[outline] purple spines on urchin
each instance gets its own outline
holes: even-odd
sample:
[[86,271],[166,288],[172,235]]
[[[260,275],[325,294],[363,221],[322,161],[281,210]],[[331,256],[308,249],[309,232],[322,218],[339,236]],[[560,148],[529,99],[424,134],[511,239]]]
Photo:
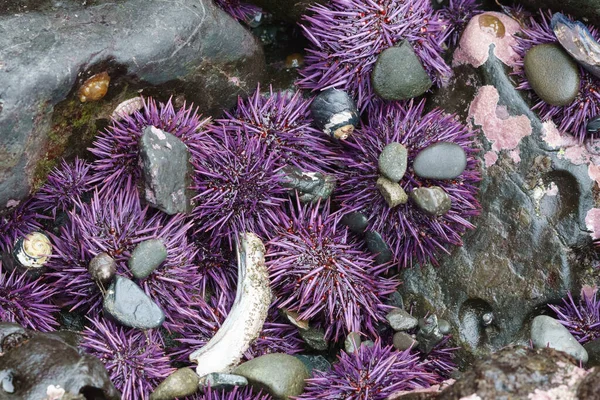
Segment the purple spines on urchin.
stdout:
[[260,138],[268,147],[269,151],[275,153],[275,164],[279,166],[294,165],[306,171],[315,172],[330,169],[335,162],[335,153],[332,149],[337,145],[329,140],[318,130],[311,126],[313,122],[310,112],[311,100],[303,98],[300,91],[293,93],[285,91],[275,93],[271,87],[267,95],[261,94],[259,86],[253,95],[246,99],[239,98],[237,107],[233,113],[226,112],[226,118],[215,120],[216,124],[235,134],[241,128],[246,130],[250,136]]
[[449,45],[453,47],[456,46],[464,29],[473,16],[482,12],[479,2],[476,0],[449,0],[448,4],[443,6],[438,12],[443,17],[446,22],[445,25],[447,29],[447,41]]
[[63,160],[60,166],[55,168],[48,176],[48,180],[38,191],[34,196],[32,207],[51,213],[54,217],[58,211],[66,211],[72,208],[76,201],[80,199],[83,194],[92,190],[90,167],[92,166],[86,161],[76,158],[73,163],[69,163]]
[[195,160],[194,188],[197,192],[193,214],[196,230],[211,236],[211,244],[216,246],[223,242],[227,242],[232,250],[234,238],[244,231],[254,232],[264,240],[270,237],[277,226],[287,219],[284,210],[288,196],[287,191],[282,185],[281,166],[278,166],[278,154],[270,151],[269,146],[260,139],[239,128],[234,131],[221,127],[215,127],[208,139],[212,141],[210,154]]
[[0,215],[0,252],[8,252],[12,251],[14,244],[18,239],[36,231],[39,231],[43,228],[38,220],[44,217],[36,213],[32,206],[32,200],[28,200],[8,211],[5,215]]
[[242,22],[248,23],[254,19],[257,14],[261,13],[261,8],[255,5],[251,4],[238,0],[215,0],[215,2],[219,7],[230,15],[235,19]]
[[456,357],[456,351],[460,349],[460,347],[449,347],[448,344],[451,338],[451,335],[446,335],[432,350],[425,358],[423,364],[424,369],[427,371],[440,376],[441,380],[450,378],[452,373],[457,370],[457,366],[454,361]]
[[195,400],[274,400],[271,396],[260,391],[254,392],[252,386],[240,387],[235,386],[231,391],[211,389],[209,386],[206,390],[205,393],[193,395],[190,399]]
[[356,99],[358,108],[362,111],[376,95],[371,86],[371,74],[379,53],[387,48],[398,45],[405,40],[410,43],[434,83],[439,86],[450,76],[451,70],[443,58],[443,43],[447,34],[444,19],[434,12],[430,0],[401,1],[395,0],[333,0],[323,5],[318,4],[309,8],[309,13],[304,18],[305,23],[302,27],[306,36],[313,46],[307,50],[304,68],[300,70],[301,79],[296,83],[300,88],[316,91],[335,88],[347,91]]
[[338,357],[338,362],[334,363],[331,370],[327,372],[315,371],[314,377],[307,379],[304,393],[296,399],[303,400],[313,400],[356,399],[383,400],[393,393],[402,390],[410,390],[427,387],[436,383],[436,376],[424,370],[417,355],[409,350],[399,352],[391,346],[383,347],[380,340],[376,340],[373,346],[361,345],[356,352],[349,354],[342,351]]
[[376,334],[376,323],[384,320],[389,307],[384,304],[384,299],[395,290],[399,282],[382,276],[390,266],[377,266],[373,255],[357,248],[359,244],[350,237],[347,231],[339,222],[339,215],[330,213],[329,201],[320,208],[318,204],[292,207],[290,221],[282,224],[276,235],[267,245],[267,263],[273,289],[278,298],[276,302],[278,307],[287,309],[298,313],[301,320],[308,320],[324,327],[327,338],[337,339],[352,331],[358,331]]
[[6,271],[2,266],[2,262],[0,260],[0,322],[15,322],[27,328],[42,331],[54,331],[58,325],[56,318],[59,308],[52,301],[53,296],[56,294],[56,290],[50,285],[45,283],[39,278],[34,279],[29,277],[15,268],[10,272]]
[[[345,156],[347,168],[339,172],[336,198],[341,202],[341,213],[362,212],[369,221],[368,228],[379,233],[390,248],[395,262],[401,268],[428,262],[437,263],[436,256],[439,251],[448,253],[449,245],[462,245],[461,235],[468,229],[475,228],[467,219],[479,214],[479,204],[476,197],[478,191],[477,184],[480,178],[474,145],[475,132],[459,122],[456,117],[437,109],[424,114],[424,101],[415,104],[411,101],[402,106],[398,103],[384,104],[378,103],[369,109],[369,122],[360,126],[356,134],[346,141],[347,149]],[[391,209],[377,188],[376,183],[380,174],[378,170],[378,158],[384,147],[393,142],[401,143],[408,151],[407,171],[399,183],[407,194],[417,187],[439,186],[448,194],[452,205],[449,211],[441,216],[434,216],[422,211],[412,200]],[[417,176],[412,169],[413,160],[420,151],[431,145],[440,142],[450,142],[459,145],[466,152],[467,162],[465,170],[459,177],[449,180],[424,179]]]
[[[519,56],[516,62],[513,74],[519,78],[517,89],[530,91],[535,102],[532,110],[537,111],[541,119],[545,121],[551,120],[556,124],[560,132],[573,134],[581,143],[588,134],[586,130],[587,123],[600,114],[600,81],[590,73],[586,71],[583,67],[579,66],[580,80],[580,86],[576,97],[571,103],[565,106],[554,106],[545,102],[536,95],[527,79],[524,68],[524,59],[527,52],[536,45],[554,43],[560,45],[551,26],[552,10],[544,11],[540,10],[537,14],[529,18],[526,25],[522,27],[520,35],[515,36],[516,42],[514,49]],[[588,25],[589,31],[596,39],[600,39],[600,34],[595,27]]]
[[558,321],[566,327],[577,340],[579,343],[584,344],[595,339],[600,338],[600,300],[598,297],[598,288],[584,287],[581,292],[581,297],[577,302],[573,299],[572,294],[569,292],[562,305],[548,305],[552,310],[556,312]]
[[139,162],[139,140],[146,126],[153,126],[174,135],[185,143],[189,147],[192,158],[203,155],[202,146],[204,130],[211,118],[203,118],[192,104],[188,107],[184,106],[176,111],[171,99],[166,104],[158,103],[150,98],[144,100],[144,107],[130,115],[125,115],[118,121],[113,119],[110,125],[102,132],[98,134],[90,150],[97,158],[92,165],[94,172],[92,181],[100,186],[101,191],[112,191],[126,184],[128,178],[136,182],[141,178],[142,168]]
[[104,365],[112,382],[119,391],[121,391],[123,400],[131,400],[146,399],[163,380],[175,370],[170,364],[170,359],[165,355],[160,334],[155,330],[141,331],[141,330],[125,328],[104,318],[89,318],[89,325],[83,332],[80,347],[86,352],[98,358]]
[[[147,207],[142,207],[135,187],[129,183],[125,188],[114,193],[95,194],[89,203],[77,203],[77,209],[69,211],[69,221],[62,227],[59,235],[53,237],[55,256],[49,260],[48,266],[52,271],[47,275],[55,279],[54,285],[60,289],[66,305],[73,309],[81,308],[87,310],[99,311],[102,299],[100,290],[88,271],[88,265],[92,258],[101,253],[108,253],[116,262],[117,273],[131,278],[132,274],[127,265],[128,258],[137,244],[148,239],[161,239],[167,249],[167,260],[149,276],[138,283],[161,307],[172,294],[174,288],[199,284],[202,276],[193,262],[196,252],[195,246],[188,241],[186,236],[191,225],[182,214],[168,218],[160,213],[151,213]],[[164,309],[167,315],[167,325],[169,318],[168,309]]]

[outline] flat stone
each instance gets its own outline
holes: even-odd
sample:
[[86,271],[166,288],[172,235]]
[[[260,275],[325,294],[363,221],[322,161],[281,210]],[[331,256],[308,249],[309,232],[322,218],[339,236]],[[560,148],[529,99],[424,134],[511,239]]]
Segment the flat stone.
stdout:
[[531,327],[531,339],[535,348],[540,348],[549,347],[566,353],[572,356],[576,359],[585,363],[588,361],[588,354],[584,348],[562,324],[555,319],[544,315],[539,315],[534,318]]
[[393,345],[397,350],[402,351],[406,350],[412,347],[417,347],[418,343],[415,338],[405,332],[396,332],[393,337]]
[[128,261],[129,268],[136,279],[143,279],[147,277],[167,259],[167,249],[162,240],[158,239],[151,239],[142,242],[137,245],[133,251]]
[[361,337],[360,333],[356,332],[350,332],[347,336],[344,342],[344,346],[345,350],[348,354],[351,354],[357,352],[360,347],[361,343]]
[[421,178],[447,180],[456,178],[464,172],[467,164],[467,157],[465,152],[462,147],[454,143],[446,142],[440,142],[429,146],[419,152],[415,158],[413,164],[414,173]]
[[246,377],[252,386],[257,388],[264,389],[276,398],[284,400],[291,400],[291,396],[298,396],[304,392],[305,380],[309,378],[309,373],[303,362],[293,356],[281,353],[271,353],[255,358],[242,364],[234,369],[233,373],[239,375]]
[[364,233],[368,225],[368,220],[366,216],[362,213],[358,212],[347,213],[342,219],[341,222],[347,226],[352,232],[360,234]]
[[195,393],[198,389],[199,379],[198,375],[191,368],[182,368],[177,370],[167,377],[164,381],[159,384],[151,395],[149,400],[170,400],[191,395]]
[[423,187],[415,188],[410,194],[411,198],[420,209],[429,214],[436,216],[440,216],[446,214],[452,206],[450,198],[446,192],[441,188],[437,186],[432,186],[430,187]]
[[401,204],[405,204],[408,200],[408,196],[403,189],[399,184],[388,179],[382,176],[380,176],[376,182],[376,186],[380,192],[386,202],[391,209]]
[[331,368],[331,363],[324,357],[320,355],[307,355],[302,354],[293,356],[303,362],[308,371],[311,376],[314,376],[314,371],[318,371],[325,372],[329,371]]
[[401,143],[393,142],[386,145],[381,152],[378,159],[378,164],[379,170],[385,177],[394,182],[399,182],[404,175],[407,167],[407,150]]
[[384,50],[379,54],[371,75],[372,86],[375,92],[382,98],[386,100],[404,100],[419,96],[426,92],[432,85],[432,81],[423,67],[419,58],[415,53],[410,43],[404,40],[398,47],[390,47]]
[[245,377],[238,375],[222,373],[211,373],[201,378],[200,377],[199,387],[203,390],[210,386],[211,389],[216,390],[221,390],[230,391],[237,387],[244,387],[248,385],[248,381]]
[[103,303],[104,311],[120,323],[125,326],[142,329],[152,329],[161,326],[164,320],[165,316],[163,312],[158,305],[143,292],[141,288],[132,281],[122,276],[117,275],[107,290]]
[[365,235],[365,240],[368,248],[372,253],[377,254],[376,259],[377,264],[383,264],[388,262],[392,260],[393,255],[391,251],[379,233],[375,231],[368,231]]
[[535,92],[544,102],[556,106],[564,106],[570,104],[578,94],[580,86],[580,81],[579,70],[577,64],[566,52],[559,44],[541,44],[533,47],[525,53],[524,62],[524,71],[531,86]]
[[324,351],[328,349],[329,344],[325,337],[325,332],[321,329],[317,329],[309,327],[308,329],[298,329],[299,334],[301,338],[305,341],[308,346],[313,349],[319,351]]
[[391,327],[396,331],[405,331],[414,328],[418,325],[418,320],[410,314],[402,309],[397,308],[393,310],[386,315],[386,318],[390,324]]
[[170,215],[189,212],[191,208],[192,193],[188,188],[191,182],[191,155],[186,145],[178,138],[153,126],[147,126],[140,140],[140,155],[143,165],[143,172],[145,184],[145,199],[152,206]]

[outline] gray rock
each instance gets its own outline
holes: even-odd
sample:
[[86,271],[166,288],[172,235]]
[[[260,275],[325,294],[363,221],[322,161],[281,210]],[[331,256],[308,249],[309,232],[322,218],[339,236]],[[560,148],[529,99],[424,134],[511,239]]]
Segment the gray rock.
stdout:
[[191,211],[191,201],[193,194],[188,188],[191,183],[192,168],[191,163],[191,155],[186,145],[178,138],[153,126],[147,126],[140,140],[140,155],[143,165],[143,172],[145,184],[145,199],[152,206],[170,215],[178,213],[186,213]]
[[447,213],[452,206],[450,198],[446,192],[441,188],[437,186],[432,186],[430,187],[423,187],[415,188],[410,194],[411,198],[419,208],[429,214],[436,216],[441,216]]
[[451,326],[449,322],[447,320],[443,319],[438,319],[438,327],[441,334],[445,335],[450,334],[451,330]]
[[203,390],[209,387],[215,390],[223,390],[228,391],[232,390],[236,387],[244,387],[248,385],[248,381],[245,377],[238,375],[223,373],[211,373],[201,378],[199,384],[201,389]]
[[254,4],[271,13],[279,20],[283,20],[289,22],[295,22],[299,21],[301,17],[307,13],[308,7],[318,4],[324,4],[327,0],[249,0],[248,3]]
[[366,216],[362,213],[358,212],[353,212],[348,214],[347,214],[342,218],[341,222],[347,226],[352,232],[360,234],[364,233],[368,225],[368,220]]
[[345,350],[348,354],[351,354],[357,352],[360,347],[361,343],[361,334],[357,332],[350,332],[347,336],[344,342],[344,346]]
[[368,231],[365,235],[365,240],[368,248],[372,253],[377,254],[376,259],[376,264],[383,264],[388,262],[392,260],[393,255],[391,251],[379,233],[375,231]]
[[303,362],[308,371],[310,376],[314,376],[314,371],[318,371],[325,372],[329,371],[331,368],[331,363],[324,357],[320,355],[307,355],[302,354],[298,355],[295,355],[296,358]]
[[120,323],[125,326],[142,329],[152,329],[161,326],[165,317],[163,311],[132,281],[122,276],[117,275],[107,290],[103,303],[104,311]]
[[242,364],[234,369],[233,373],[239,375],[246,377],[253,387],[264,389],[277,399],[288,400],[293,396],[297,396],[303,393],[305,384],[305,379],[309,377],[308,371],[302,362],[295,357],[286,354],[278,353],[272,353],[255,358]]
[[600,366],[600,338],[591,341],[583,345],[584,348],[588,354],[588,360],[587,367],[593,367]]
[[419,319],[418,324],[419,328],[417,332],[418,349],[425,354],[429,354],[438,343],[443,339],[443,335],[439,329],[437,317],[434,313],[424,318]]
[[371,340],[366,340],[361,343],[361,346],[372,347],[374,346],[374,342]]
[[405,332],[396,332],[393,337],[393,345],[397,350],[402,351],[406,350],[412,347],[416,348],[418,344],[415,338]]
[[422,178],[431,179],[453,179],[461,175],[465,169],[467,164],[467,159],[466,154],[462,147],[454,143],[444,142],[440,142],[429,146],[418,153],[413,162],[413,167],[415,174]]
[[238,95],[252,92],[264,75],[265,63],[262,48],[256,38],[242,26],[208,0],[181,0],[176,7],[170,2],[136,0],[89,2],[66,0],[36,2],[47,4],[42,9],[26,8],[27,12],[11,13],[0,7],[0,47],[3,51],[0,84],[3,89],[0,101],[0,170],[0,210],[26,197],[30,192],[37,170],[47,163],[47,154],[57,159],[65,149],[67,153],[84,152],[87,145],[83,144],[78,148],[67,148],[67,136],[76,133],[80,142],[80,130],[62,129],[53,133],[61,136],[60,143],[51,138],[53,112],[63,100],[80,102],[74,97],[66,97],[76,92],[81,82],[92,74],[108,70],[111,80],[106,98],[89,106],[76,104],[76,109],[94,115],[85,120],[70,113],[65,121],[70,125],[76,119],[89,127],[85,134],[92,138],[97,130],[94,121],[111,113],[125,87],[131,92],[144,89],[144,93],[160,93],[160,98],[183,94],[188,102],[193,102],[205,114],[216,115],[235,104]]
[[415,53],[410,43],[404,40],[398,47],[390,47],[384,50],[379,54],[371,75],[373,90],[381,97],[386,100],[404,100],[419,96],[426,92],[432,85],[431,79],[423,67],[418,56]]
[[376,186],[380,192],[386,202],[391,209],[401,204],[405,204],[408,200],[408,196],[405,192],[403,188],[397,183],[390,180],[382,176],[380,176],[376,182]]
[[535,348],[540,348],[549,347],[564,352],[585,363],[588,361],[588,354],[584,348],[562,324],[556,320],[548,316],[542,315],[534,317],[531,327],[531,339]]
[[193,394],[198,390],[199,378],[197,374],[190,368],[182,368],[177,370],[170,375],[162,382],[156,388],[150,396],[150,400],[171,400],[176,398],[188,396]]
[[324,330],[310,327],[307,329],[298,329],[299,334],[301,338],[305,341],[308,346],[313,349],[319,351],[324,351],[328,349],[329,342],[325,338],[325,334]]
[[315,203],[319,200],[324,200],[330,197],[336,185],[336,180],[334,176],[329,174],[325,174],[318,172],[305,172],[294,166],[287,166],[282,169],[283,179],[282,186],[290,190],[291,195],[297,193],[302,203]]
[[567,1],[561,0],[520,0],[518,4],[528,7],[531,12],[536,12],[542,9],[562,10],[578,18],[579,19],[584,18],[593,24],[600,25],[600,8],[596,0],[571,0]]
[[528,80],[536,94],[547,103],[556,106],[564,106],[570,104],[575,98],[579,92],[580,82],[579,70],[577,64],[565,51],[559,44],[541,44],[533,47],[526,53],[524,60],[524,70]]
[[402,309],[397,308],[388,313],[386,317],[392,328],[397,331],[402,331],[409,330],[416,327],[418,324],[418,320],[410,314]]
[[399,182],[404,175],[407,167],[407,150],[401,143],[393,142],[386,145],[381,152],[378,159],[378,164],[379,170],[385,177],[394,182]]
[[138,244],[133,251],[128,261],[129,268],[133,275],[137,279],[143,279],[147,277],[167,259],[167,249],[162,240],[158,239],[149,239]]

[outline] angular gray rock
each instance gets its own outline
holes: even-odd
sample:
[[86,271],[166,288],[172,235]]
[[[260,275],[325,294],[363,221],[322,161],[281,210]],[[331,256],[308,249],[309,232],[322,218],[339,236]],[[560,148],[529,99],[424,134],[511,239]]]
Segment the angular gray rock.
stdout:
[[103,303],[104,311],[114,318],[118,322],[125,326],[142,329],[152,329],[161,326],[164,320],[165,316],[163,312],[157,304],[151,299],[132,281],[122,276],[117,275],[107,290]]
[[147,277],[166,260],[168,254],[167,249],[162,240],[158,239],[149,239],[138,244],[134,249],[128,261],[128,266],[133,275],[137,279],[143,279]]
[[146,127],[140,140],[140,157],[142,161],[145,186],[144,192],[146,201],[152,206],[170,215],[178,213],[186,213],[191,211],[191,201],[193,194],[188,188],[191,183],[192,170],[191,161],[191,155],[186,145],[178,138],[153,126]]
[[150,400],[170,400],[191,395],[198,391],[199,377],[191,368],[182,368],[177,370],[167,377],[164,381],[159,384],[150,396]]
[[379,191],[386,202],[391,209],[401,204],[405,204],[408,200],[408,196],[404,190],[399,184],[388,179],[386,177],[380,176],[376,182],[376,186]]
[[392,328],[397,331],[405,331],[414,328],[418,325],[418,320],[410,314],[402,309],[397,308],[387,313],[386,318]]
[[467,159],[466,154],[462,147],[454,143],[444,142],[440,142],[429,146],[419,152],[413,162],[413,169],[415,174],[422,178],[435,179],[453,179],[461,175],[465,169],[467,164]]
[[314,376],[314,371],[318,371],[325,372],[329,371],[331,368],[331,364],[326,358],[321,355],[313,355],[299,354],[293,356],[303,362],[309,373],[309,375]]
[[539,315],[534,318],[531,327],[531,339],[535,348],[540,348],[549,347],[566,353],[572,356],[576,359],[585,363],[589,360],[587,352],[584,348],[562,324],[553,318],[543,315]]
[[[38,168],[47,152],[58,158],[66,146],[51,139],[49,134],[54,107],[73,91],[74,95],[67,100],[78,102],[75,89],[91,74],[108,70],[111,80],[107,96],[92,107],[104,107],[102,115],[109,115],[119,101],[117,91],[141,89],[165,101],[172,95],[183,94],[188,102],[194,102],[203,113],[219,114],[234,105],[238,95],[252,92],[265,73],[264,54],[258,40],[240,24],[214,5],[211,0],[180,0],[176,6],[170,2],[138,0],[85,2],[73,0],[43,2],[45,7],[31,7],[17,15],[0,9],[0,60],[0,178],[0,209],[11,206],[29,194]],[[55,132],[65,144],[70,130]],[[70,115],[67,123],[79,117]]]
[[310,327],[307,329],[303,329],[299,328],[298,332],[300,336],[306,343],[309,347],[317,351],[324,351],[328,349],[329,343],[325,338],[325,334],[324,330]]
[[406,350],[409,348],[416,348],[418,342],[412,336],[405,332],[396,332],[393,337],[393,345],[397,350],[402,351]]
[[399,182],[404,175],[407,167],[407,150],[401,143],[393,142],[386,145],[381,152],[378,159],[378,165],[380,173],[393,182]]
[[440,216],[446,214],[452,206],[450,198],[446,192],[441,188],[437,186],[433,186],[429,187],[419,187],[414,189],[410,194],[411,199],[414,201],[419,208],[429,214],[436,216]]

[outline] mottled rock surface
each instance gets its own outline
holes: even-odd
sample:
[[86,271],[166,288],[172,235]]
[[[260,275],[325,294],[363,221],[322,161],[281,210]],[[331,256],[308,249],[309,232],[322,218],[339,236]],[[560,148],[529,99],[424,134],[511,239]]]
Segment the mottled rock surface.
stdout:
[[198,390],[199,378],[197,374],[190,368],[182,368],[177,370],[167,377],[164,381],[159,384],[151,395],[149,400],[168,400],[191,395]]

